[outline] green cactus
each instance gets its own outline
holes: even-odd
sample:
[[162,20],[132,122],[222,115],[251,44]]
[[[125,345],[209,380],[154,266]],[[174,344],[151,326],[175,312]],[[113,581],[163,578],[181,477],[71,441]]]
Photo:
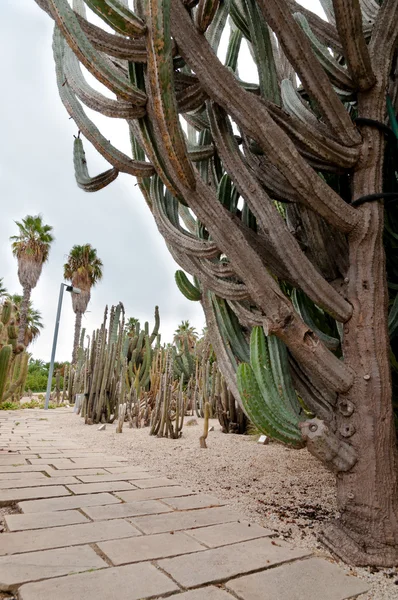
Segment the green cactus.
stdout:
[[[272,342],[266,337],[261,327],[253,327],[250,343],[250,363],[241,363],[238,368],[237,375],[238,386],[245,409],[249,417],[260,431],[288,445],[295,447],[303,447],[303,442],[299,425],[299,404],[291,382],[287,354],[279,341],[273,338]],[[271,362],[271,352],[273,357]]]
[[180,291],[188,300],[195,301],[200,301],[201,297],[201,292],[196,286],[191,283],[184,272],[178,269],[175,274],[175,280],[178,287]]
[[7,381],[12,355],[12,345],[6,345],[1,348],[0,353],[0,401],[2,401]]

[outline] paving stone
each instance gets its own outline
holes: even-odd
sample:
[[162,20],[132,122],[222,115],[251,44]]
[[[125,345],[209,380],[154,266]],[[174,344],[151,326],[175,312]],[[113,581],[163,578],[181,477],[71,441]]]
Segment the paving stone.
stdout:
[[89,452],[76,452],[73,456],[73,452],[69,455],[72,461],[78,461],[82,460],[87,461],[97,461],[101,460],[108,463],[116,463],[121,465],[126,464],[126,466],[129,466],[126,457],[114,455],[105,454],[102,452]]
[[103,481],[96,483],[77,483],[76,485],[72,485],[68,486],[71,491],[75,494],[92,494],[100,492],[105,492],[122,491],[134,489],[133,485],[127,482],[123,481]]
[[207,508],[215,506],[222,506],[226,502],[221,502],[216,498],[210,495],[202,494],[193,495],[184,497],[180,497],[165,499],[164,502],[176,510],[185,510],[201,508]]
[[[112,521],[105,521],[101,524],[95,523],[87,523],[63,526],[30,531],[28,535],[25,531],[13,533],[3,533],[0,537],[0,555],[20,554],[21,553],[54,548],[68,547],[80,544],[87,544],[107,540],[116,540],[127,537],[140,536],[140,532],[128,522],[123,520],[116,520]],[[199,543],[192,541],[197,545]]]
[[348,575],[338,566],[323,559],[313,558],[307,560],[295,562],[269,570],[239,578],[227,583],[227,587],[244,600],[303,600],[342,600],[355,598],[369,589],[369,585],[364,581]]
[[88,522],[88,518],[77,510],[66,510],[64,511],[60,511],[26,514],[17,514],[5,515],[5,519],[7,526],[10,531],[20,531],[40,529]]
[[0,480],[0,491],[4,489],[30,487],[46,486],[55,485],[77,484],[80,482],[74,477],[61,477],[56,480],[52,480],[48,477],[42,478],[36,478],[36,475],[32,475],[31,477],[26,476],[26,477],[22,479],[6,480]]
[[135,484],[138,488],[145,489],[157,487],[177,486],[179,485],[176,481],[169,479],[165,477],[161,477],[157,478],[153,478],[141,480],[137,480]]
[[179,496],[187,496],[193,494],[192,490],[187,489],[180,486],[171,486],[166,488],[162,487],[158,488],[143,489],[139,489],[131,491],[125,492],[117,492],[117,496],[126,502],[130,502],[143,500],[150,499],[158,499]]
[[[34,581],[95,569],[99,569],[108,566],[96,553],[90,546],[79,546],[77,547],[56,549],[17,555],[0,557],[0,590],[5,591],[12,591],[17,585],[25,582]],[[35,598],[41,598],[40,595]],[[56,598],[55,594],[52,598]]]
[[107,471],[111,473],[122,473],[129,472],[144,471],[148,471],[147,467],[136,465],[134,465],[128,464],[124,466],[112,467],[106,468]]
[[32,466],[33,465],[47,465],[49,464],[54,465],[55,468],[70,468],[68,469],[74,468],[74,463],[69,459],[54,458],[48,459],[37,458],[35,459],[31,459]]
[[76,459],[75,461],[70,460],[68,463],[62,464],[65,461],[51,461],[55,468],[62,470],[69,469],[83,469],[87,468],[92,469],[98,468],[101,469],[109,467],[115,466],[119,463],[110,462],[105,459],[85,460]]
[[29,499],[39,499],[71,495],[70,493],[66,488],[61,485],[49,485],[51,486],[46,486],[22,488],[11,489],[3,490],[5,489],[0,490],[0,506],[5,505],[11,502],[17,502]]
[[131,538],[100,543],[98,545],[100,549],[111,561],[114,565],[118,565],[162,558],[174,556],[191,552],[196,552],[206,549],[191,538],[181,532],[177,532],[173,534],[169,533],[146,536],[141,536],[138,538]]
[[90,451],[90,452],[75,450],[60,450],[62,457],[71,458],[71,459],[76,458],[89,459],[96,458],[103,458],[107,460],[116,460],[113,456],[106,455],[102,452],[94,452]]
[[172,509],[155,500],[149,500],[147,501],[129,503],[122,503],[111,506],[102,506],[84,507],[83,509],[85,514],[91,519],[96,521],[108,519],[113,519],[138,516],[141,515],[150,515],[171,512]]
[[263,569],[309,555],[311,553],[302,549],[296,549],[279,540],[276,542],[267,538],[263,538],[192,554],[184,555],[177,558],[159,560],[158,565],[179,583],[187,588],[209,583],[220,582],[236,576],[263,568]]
[[0,473],[26,473],[38,471],[45,471],[46,467],[40,465],[36,465],[18,464],[18,461],[15,461],[15,466],[11,466],[6,467],[0,466]]
[[11,466],[15,463],[23,464],[26,465],[28,464],[25,459],[24,459],[19,455],[11,455],[13,456],[5,455],[0,455],[0,467],[7,466]]
[[108,473],[101,475],[81,475],[79,478],[82,482],[87,483],[105,482],[120,481],[130,481],[134,482],[135,480],[153,478],[152,474],[144,472],[137,472],[135,473],[130,473],[116,474]]
[[102,474],[106,475],[108,473],[102,469],[78,469],[58,470],[49,468],[44,471],[52,478],[70,476],[76,476],[80,478],[81,475],[98,475]]
[[96,598],[94,600],[143,600],[175,591],[179,589],[175,583],[149,563],[136,564],[105,569],[91,573],[58,578],[41,582],[24,585],[19,590],[19,600],[25,600],[63,600]]
[[[172,597],[176,600],[234,600],[234,598],[226,591],[216,587],[212,586],[207,587],[194,590],[175,595]],[[276,597],[274,600],[278,600]]]
[[53,460],[60,460],[64,458],[69,458],[67,457],[63,457],[63,456],[60,451],[56,451],[58,452],[52,452],[50,453],[46,452],[44,453],[40,452],[35,455],[37,459],[45,460],[48,462],[47,463],[52,461]]
[[216,507],[214,508],[193,510],[185,512],[174,512],[164,515],[158,515],[134,518],[132,522],[138,526],[141,530],[148,534],[152,534],[194,528],[219,523],[236,521],[240,518],[237,513],[223,507]]
[[37,500],[25,502],[21,502],[17,505],[22,511],[24,513],[31,513],[53,511],[59,511],[77,508],[81,508],[91,506],[95,506],[116,504],[120,503],[120,500],[114,496],[108,493],[99,493],[90,495],[70,496],[66,498],[55,498],[47,500]]
[[222,524],[207,527],[202,527],[198,529],[190,529],[187,533],[195,539],[211,548],[227,545],[267,536],[273,535],[276,533],[270,529],[266,529],[256,524],[242,521]]
[[25,475],[20,472],[12,473],[0,473],[0,482],[7,481],[9,482],[9,487],[11,487],[10,482],[13,480],[20,480],[22,477],[38,479],[42,480],[44,479],[48,479],[45,474],[44,474],[39,471],[35,472],[33,472],[29,475]]

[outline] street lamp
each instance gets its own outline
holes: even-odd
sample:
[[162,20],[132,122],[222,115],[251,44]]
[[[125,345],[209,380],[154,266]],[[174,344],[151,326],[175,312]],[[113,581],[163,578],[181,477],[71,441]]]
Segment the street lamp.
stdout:
[[50,365],[47,386],[45,403],[44,407],[46,411],[48,408],[50,398],[55,356],[58,334],[61,311],[63,298],[63,294],[64,288],[71,293],[80,294],[81,290],[65,283],[61,283],[60,288],[58,304],[55,327],[54,331],[53,342]]

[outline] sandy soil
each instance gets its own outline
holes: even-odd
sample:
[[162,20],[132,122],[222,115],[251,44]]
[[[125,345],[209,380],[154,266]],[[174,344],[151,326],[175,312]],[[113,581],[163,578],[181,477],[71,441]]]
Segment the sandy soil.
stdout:
[[[68,439],[75,440],[88,449],[126,457],[132,462],[173,478],[197,491],[210,492],[251,520],[276,531],[279,536],[297,546],[310,548],[317,554],[328,555],[327,550],[316,540],[323,521],[336,517],[334,477],[327,471],[305,450],[291,450],[273,442],[265,446],[257,443],[257,436],[223,435],[217,420],[213,420],[214,431],[209,433],[207,450],[199,448],[199,437],[202,432],[202,422],[198,419],[198,425],[184,426],[183,435],[179,440],[161,439],[149,436],[148,429],[129,429],[127,422],[121,435],[115,433],[115,425],[107,425],[105,431],[98,431],[98,426],[86,426],[81,418],[75,415],[57,411],[55,428],[63,428]],[[371,585],[371,592],[361,596],[361,600],[387,600],[398,599],[398,569],[345,569],[367,580]]]

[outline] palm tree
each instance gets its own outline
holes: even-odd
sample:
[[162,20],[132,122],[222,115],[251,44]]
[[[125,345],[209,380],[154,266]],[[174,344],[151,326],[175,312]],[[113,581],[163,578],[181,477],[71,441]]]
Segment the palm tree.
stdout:
[[7,296],[7,291],[5,287],[4,286],[3,282],[3,278],[0,278],[0,299]]
[[89,244],[83,245],[74,245],[64,266],[64,276],[65,280],[70,281],[73,286],[80,288],[81,294],[71,294],[73,309],[76,314],[74,339],[72,359],[72,363],[76,363],[80,336],[82,315],[85,313],[91,296],[91,289],[97,282],[101,280],[103,273],[102,269],[103,265],[102,261],[97,256],[97,250]]
[[130,317],[127,321],[125,327],[125,331],[127,334],[127,335],[136,333],[135,332],[136,326],[139,322],[139,319],[138,319],[134,317]]
[[198,338],[198,334],[193,326],[191,326],[188,320],[181,322],[174,333],[173,341],[177,346],[182,347],[184,343],[186,339],[191,350],[195,345]]
[[43,265],[48,259],[50,248],[54,238],[52,234],[52,227],[43,223],[41,215],[32,216],[28,215],[21,221],[15,221],[19,229],[19,234],[11,237],[13,255],[18,259],[18,277],[23,289],[23,297],[20,308],[20,318],[18,338],[18,343],[23,344],[25,336],[31,291],[36,286],[41,274]]
[[[26,318],[26,324],[23,342],[24,346],[27,347],[38,338],[44,326],[42,320],[42,316],[40,311],[34,308],[31,301],[29,301],[28,310]],[[16,310],[16,325],[20,328],[21,312],[21,308],[23,301],[23,296],[16,294],[8,296],[14,305]]]

